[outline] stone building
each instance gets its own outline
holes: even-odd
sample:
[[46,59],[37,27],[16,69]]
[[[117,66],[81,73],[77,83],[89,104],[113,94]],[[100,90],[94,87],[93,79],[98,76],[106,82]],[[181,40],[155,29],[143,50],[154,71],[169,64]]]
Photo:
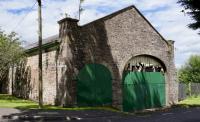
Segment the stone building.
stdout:
[[[57,22],[60,25],[59,34],[43,40],[43,99],[46,104],[69,106],[111,106],[128,111],[132,111],[157,107],[168,106],[177,102],[177,88],[174,60],[174,42],[165,40],[159,33],[139,11],[135,6],[130,6],[114,13],[89,23],[82,26],[78,26],[78,20],[70,18],[65,18]],[[35,43],[26,48],[27,60],[10,71],[10,86],[13,84],[9,91],[17,96],[37,100],[38,96],[38,45]]]

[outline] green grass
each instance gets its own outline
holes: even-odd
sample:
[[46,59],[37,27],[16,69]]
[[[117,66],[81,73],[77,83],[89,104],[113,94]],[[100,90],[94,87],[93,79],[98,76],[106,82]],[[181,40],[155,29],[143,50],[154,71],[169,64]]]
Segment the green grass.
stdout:
[[178,105],[192,106],[200,106],[200,96],[190,96],[192,97],[188,97],[188,98],[184,100],[179,102]]
[[0,107],[3,108],[16,108],[20,107],[18,108],[23,107],[21,108],[25,107],[24,108],[32,106],[32,107],[34,106],[36,107],[37,105],[38,104],[34,102],[29,100],[25,100],[14,97],[10,95],[4,94],[0,94]]
[[[0,108],[9,108],[26,109],[39,109],[38,103],[35,102],[30,100],[25,100],[11,96],[11,95],[4,94],[0,94]],[[106,110],[115,112],[119,112],[119,111],[113,108],[109,107],[81,107],[65,108],[57,106],[47,105],[43,105],[45,106],[41,109],[52,110]]]

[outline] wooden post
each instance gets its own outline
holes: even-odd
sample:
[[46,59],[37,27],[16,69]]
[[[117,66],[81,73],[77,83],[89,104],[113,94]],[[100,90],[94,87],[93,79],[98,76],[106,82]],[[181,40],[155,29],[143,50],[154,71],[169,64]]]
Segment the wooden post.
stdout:
[[80,20],[81,8],[81,0],[79,2],[79,14],[78,12],[79,16],[79,22]]
[[192,96],[191,89],[191,82],[189,82],[188,85],[188,91],[190,98]]
[[41,0],[37,0],[38,4],[38,29],[39,27],[38,34],[38,39],[39,59],[38,65],[39,71],[38,69],[39,73],[38,71],[39,80],[38,78],[39,82],[38,90],[39,102],[39,108],[42,108],[43,106],[43,88],[42,73],[42,19],[41,4]]
[[12,78],[11,76],[12,81],[11,86],[12,84],[11,90],[12,88],[11,95],[14,95],[14,90],[13,92],[14,88],[14,64],[12,64],[12,70],[11,68],[12,72]]
[[79,22],[81,18],[81,13],[83,10],[81,6],[81,4],[85,1],[83,0],[79,0]]

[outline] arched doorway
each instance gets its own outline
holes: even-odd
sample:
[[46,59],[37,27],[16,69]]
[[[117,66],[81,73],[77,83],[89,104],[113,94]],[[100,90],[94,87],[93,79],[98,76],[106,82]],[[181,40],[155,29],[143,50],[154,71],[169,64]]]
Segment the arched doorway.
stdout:
[[86,64],[80,71],[78,75],[77,94],[77,104],[80,106],[94,106],[111,105],[112,103],[112,77],[110,72],[104,65],[98,64]]
[[124,69],[123,76],[123,110],[126,111],[135,111],[144,109],[161,107],[165,105],[165,78],[164,73],[166,69],[164,65],[160,60],[148,55],[140,55],[142,56],[137,56],[130,59]]

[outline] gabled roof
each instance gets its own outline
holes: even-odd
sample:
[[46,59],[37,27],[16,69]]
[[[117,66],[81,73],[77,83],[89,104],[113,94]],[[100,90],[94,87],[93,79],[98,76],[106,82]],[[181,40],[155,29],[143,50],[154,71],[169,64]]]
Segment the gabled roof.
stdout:
[[[127,7],[112,13],[108,15],[93,21],[81,26],[81,28],[83,28],[87,26],[88,25],[93,24],[100,21],[104,21],[113,17],[117,15],[126,11],[134,8],[141,16],[154,30],[164,41],[168,44],[168,43],[165,39],[152,25],[144,16],[134,5],[129,6]],[[43,39],[43,45],[45,45],[49,43],[54,43],[58,42],[59,38],[59,37],[58,33],[57,35],[52,36],[45,39]],[[35,43],[31,44],[26,47],[25,46],[25,50],[29,50],[33,48],[37,48],[38,47],[38,43]],[[74,20],[76,19],[71,19]]]
[[155,27],[153,27],[153,26],[144,16],[134,5],[129,6],[127,7],[117,11],[108,15],[93,21],[88,23],[84,25],[81,26],[84,27],[91,24],[95,23],[99,21],[103,21],[104,19],[104,21],[113,17],[126,11],[134,8],[138,13],[139,14],[140,14],[143,19],[148,23],[159,36],[168,44],[168,43],[162,35],[157,31]]

